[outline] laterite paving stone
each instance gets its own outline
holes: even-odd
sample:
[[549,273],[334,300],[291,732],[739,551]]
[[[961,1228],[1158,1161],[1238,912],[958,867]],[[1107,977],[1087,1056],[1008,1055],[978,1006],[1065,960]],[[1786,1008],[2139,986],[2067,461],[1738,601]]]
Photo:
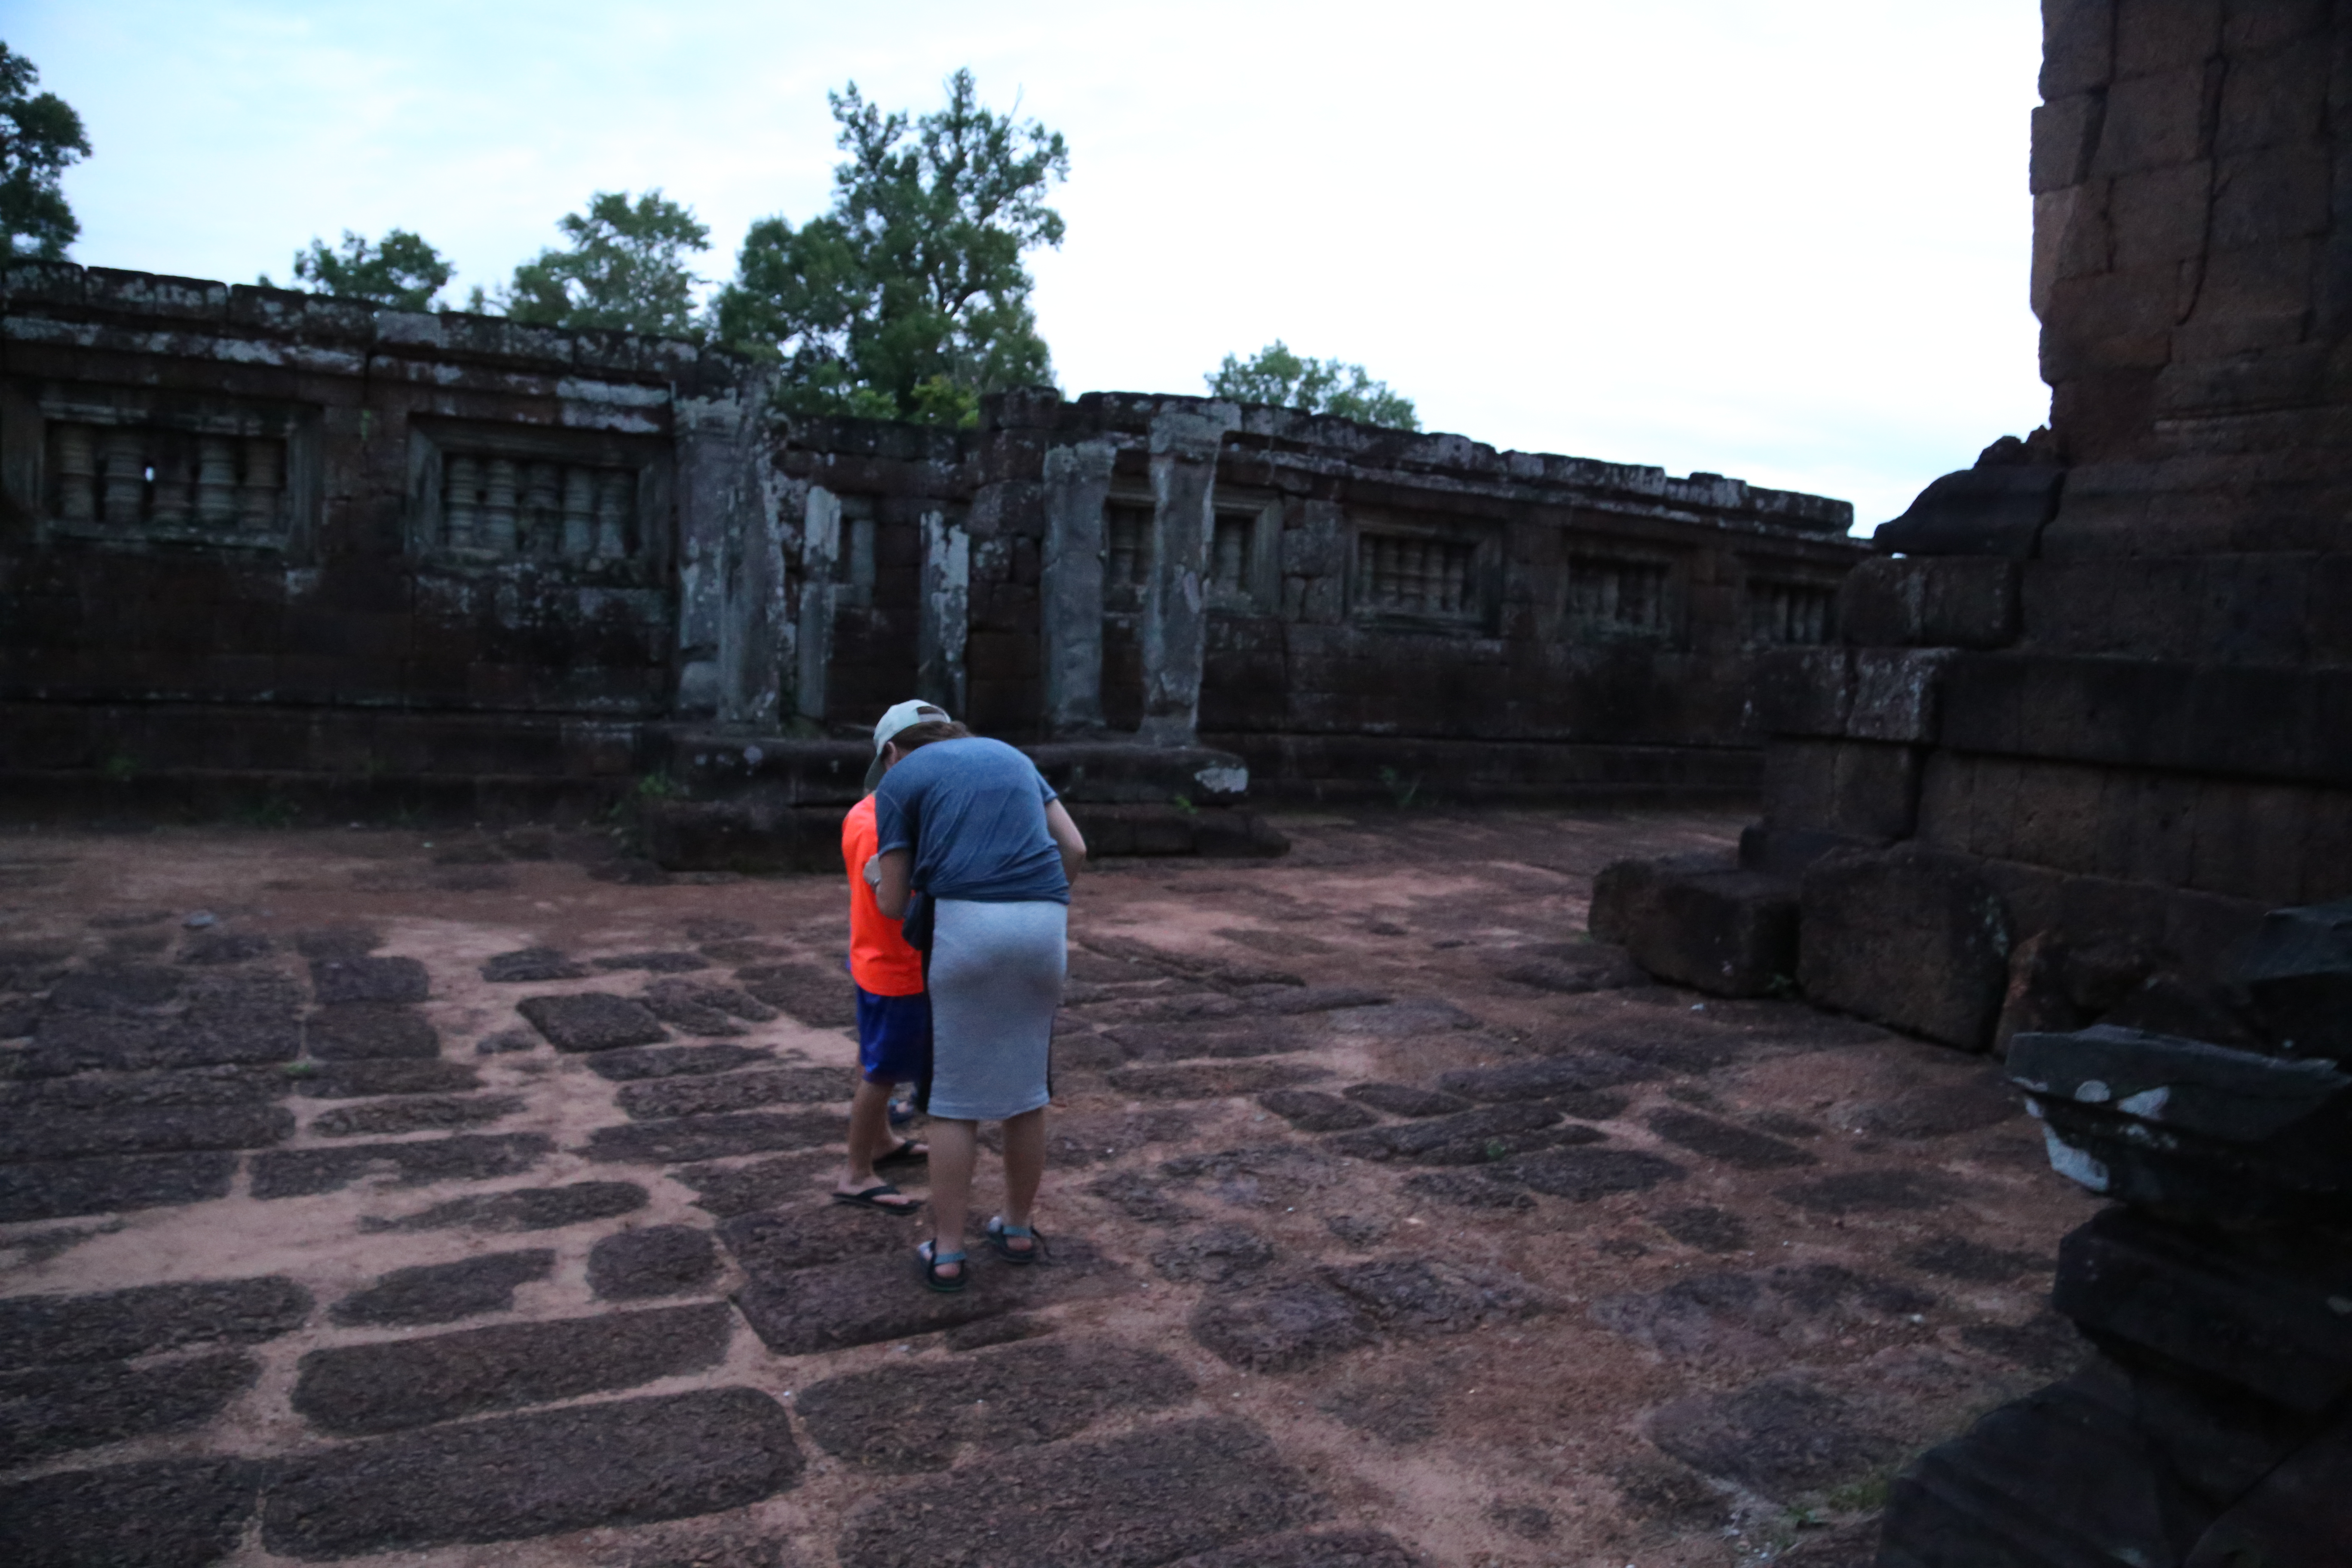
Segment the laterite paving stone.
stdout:
[[360,1223],[362,1231],[425,1230],[461,1226],[491,1233],[550,1229],[619,1216],[645,1207],[650,1199],[645,1187],[625,1182],[584,1182],[554,1187],[520,1188],[499,1193],[466,1195],[399,1218],[364,1216]]
[[77,1112],[39,1106],[0,1107],[0,1165],[117,1154],[166,1153],[262,1147],[283,1142],[294,1131],[294,1114],[278,1104],[241,1104]]
[[1128,1289],[1128,1276],[1079,1241],[1055,1242],[1053,1262],[1018,1267],[995,1260],[977,1247],[970,1247],[971,1282],[962,1293],[929,1292],[920,1282],[913,1248],[920,1232],[910,1223],[898,1248],[811,1268],[779,1269],[737,1254],[752,1281],[734,1298],[737,1306],[770,1351],[781,1355],[799,1355],[907,1338],[1059,1300]]
[[326,1007],[307,1024],[305,1041],[309,1055],[324,1061],[368,1059],[431,1059],[440,1055],[439,1035],[422,1015],[404,1005],[352,1005]]
[[646,1007],[632,999],[598,992],[524,998],[516,1008],[559,1052],[585,1053],[660,1043],[669,1038],[667,1028]]
[[249,1344],[262,1342],[300,1327],[314,1305],[310,1292],[291,1279],[273,1276],[241,1279],[154,1285],[85,1295],[30,1295],[0,1299],[0,1368],[119,1361],[204,1343]]
[[665,1396],[628,1399],[436,1427],[300,1455],[276,1467],[264,1511],[263,1545],[270,1552],[311,1562],[450,1543],[502,1542],[597,1527],[643,1524],[741,1507],[787,1489],[800,1479],[803,1462],[782,1405],[756,1389],[724,1388]]
[[637,1300],[701,1291],[718,1278],[720,1261],[710,1232],[693,1226],[669,1225],[620,1232],[601,1239],[591,1251],[586,1272],[592,1291],[600,1300]]
[[321,1137],[388,1136],[427,1131],[448,1131],[496,1121],[524,1110],[524,1100],[518,1095],[485,1095],[478,1096],[425,1096],[381,1100],[331,1109],[311,1119],[310,1131]]
[[520,1173],[530,1168],[552,1150],[552,1140],[541,1133],[503,1134],[462,1134],[425,1141],[267,1152],[255,1157],[251,1181],[252,1195],[259,1199],[295,1197],[336,1190],[370,1175],[393,1174],[404,1185],[450,1179],[482,1179]]
[[1370,1531],[1291,1533],[1253,1541],[1242,1545],[1182,1559],[1167,1568],[1430,1568],[1427,1561],[1383,1531]]
[[240,1157],[234,1152],[212,1152],[78,1160],[0,1168],[0,1224],[189,1204],[224,1197],[229,1193]]
[[621,1048],[598,1053],[589,1058],[590,1068],[610,1081],[630,1081],[729,1072],[740,1068],[765,1064],[774,1058],[767,1048],[725,1045],[685,1045]]
[[364,1289],[338,1301],[329,1314],[337,1323],[388,1326],[437,1323],[487,1312],[509,1310],[517,1286],[551,1277],[556,1258],[552,1248],[488,1254],[445,1264],[423,1265],[390,1271]]
[[316,1001],[328,1007],[357,1004],[401,1005],[425,1001],[429,994],[429,978],[424,965],[415,958],[396,957],[346,956],[313,960],[310,967]]
[[142,1463],[54,1474],[0,1489],[0,1560],[16,1568],[201,1568],[234,1549],[256,1507],[265,1466],[246,1460],[210,1458]]
[[259,1362],[246,1352],[225,1352],[136,1367],[115,1364],[51,1367],[0,1374],[0,1468],[14,1468],[69,1451],[149,1434],[183,1430],[208,1422],[258,1377]]
[[855,1072],[845,1068],[796,1067],[661,1079],[627,1085],[615,1094],[615,1100],[630,1118],[641,1121],[730,1112],[774,1104],[833,1103],[849,1100],[856,1082]]
[[583,1152],[590,1160],[622,1163],[668,1164],[764,1152],[805,1150],[840,1143],[845,1135],[845,1116],[816,1112],[743,1111],[704,1116],[685,1117],[593,1130]]

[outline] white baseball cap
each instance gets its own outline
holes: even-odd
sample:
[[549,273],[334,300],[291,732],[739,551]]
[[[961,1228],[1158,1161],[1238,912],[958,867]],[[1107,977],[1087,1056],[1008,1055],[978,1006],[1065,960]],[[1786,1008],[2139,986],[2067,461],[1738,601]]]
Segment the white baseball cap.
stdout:
[[884,749],[892,738],[906,729],[920,723],[950,721],[950,716],[943,708],[919,700],[911,700],[891,706],[874,728],[875,756],[865,780],[864,788],[868,794],[877,788],[886,770],[882,754]]

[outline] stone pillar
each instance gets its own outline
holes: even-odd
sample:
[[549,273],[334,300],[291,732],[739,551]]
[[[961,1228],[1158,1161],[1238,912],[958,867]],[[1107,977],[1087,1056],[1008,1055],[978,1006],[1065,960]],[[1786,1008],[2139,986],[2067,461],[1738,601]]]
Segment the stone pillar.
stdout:
[[812,487],[808,493],[802,538],[802,583],[798,623],[797,711],[801,717],[821,723],[824,721],[835,613],[834,576],[840,543],[841,507],[838,496],[821,487]]
[[1041,626],[1045,685],[1045,727],[1049,737],[1100,730],[1104,724],[1101,695],[1105,556],[1105,510],[1115,449],[1110,442],[1098,440],[1052,448],[1045,456],[1045,525]]
[[1185,746],[1194,744],[1207,617],[1202,583],[1213,527],[1213,497],[1217,459],[1223,436],[1238,423],[1238,410],[1232,405],[1212,402],[1197,411],[1167,411],[1154,417],[1150,435],[1150,469],[1155,498],[1152,568],[1147,581],[1140,628],[1144,693],[1139,739],[1153,745]]
[[[782,645],[790,638],[783,615],[782,564],[772,498],[772,472],[768,458],[768,379],[750,375],[721,396],[678,396],[676,403],[679,679],[672,709],[678,717],[712,719],[730,725],[766,729],[779,720]],[[576,468],[566,477],[562,551],[567,560],[625,555],[626,475],[594,476]]]
[[965,652],[969,630],[971,542],[965,529],[949,524],[942,512],[929,511],[921,517],[922,550],[916,696],[960,717],[966,709]]

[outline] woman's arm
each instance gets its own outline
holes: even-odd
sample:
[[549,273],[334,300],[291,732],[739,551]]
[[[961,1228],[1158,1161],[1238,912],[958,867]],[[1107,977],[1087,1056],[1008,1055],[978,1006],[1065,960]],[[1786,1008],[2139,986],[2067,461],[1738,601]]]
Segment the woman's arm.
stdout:
[[1060,853],[1066,877],[1074,879],[1084,864],[1087,850],[1082,835],[1059,799],[1045,803],[1045,811],[1048,829]]
[[911,870],[911,851],[902,848],[886,852],[868,860],[866,871],[866,879],[875,890],[877,905],[885,917],[898,921],[905,917],[909,900]]

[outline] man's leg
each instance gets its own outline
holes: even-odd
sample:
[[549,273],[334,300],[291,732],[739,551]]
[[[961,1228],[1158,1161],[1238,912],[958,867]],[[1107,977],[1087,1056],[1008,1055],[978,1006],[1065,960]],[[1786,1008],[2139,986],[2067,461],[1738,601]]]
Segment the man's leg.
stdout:
[[[1042,1180],[1046,1147],[1045,1110],[1044,1107],[1006,1120],[1003,1124],[1006,1197],[1003,1217],[1008,1225],[1026,1226],[1031,1224],[1034,1201]],[[1032,1237],[1007,1237],[1006,1247],[1013,1252],[1026,1252],[1036,1245]]]
[[[962,1250],[971,1185],[976,1161],[976,1121],[946,1120],[934,1117],[928,1126],[935,1252],[947,1253]],[[961,1276],[962,1265],[947,1265],[940,1270],[942,1279]]]
[[[853,1098],[847,1136],[847,1168],[835,1191],[845,1194],[865,1191],[880,1182],[873,1162],[897,1145],[898,1140],[887,1125],[887,1110],[891,1085],[861,1079]],[[913,1209],[918,1205],[912,1197],[895,1202],[886,1197],[878,1201],[893,1208]]]

